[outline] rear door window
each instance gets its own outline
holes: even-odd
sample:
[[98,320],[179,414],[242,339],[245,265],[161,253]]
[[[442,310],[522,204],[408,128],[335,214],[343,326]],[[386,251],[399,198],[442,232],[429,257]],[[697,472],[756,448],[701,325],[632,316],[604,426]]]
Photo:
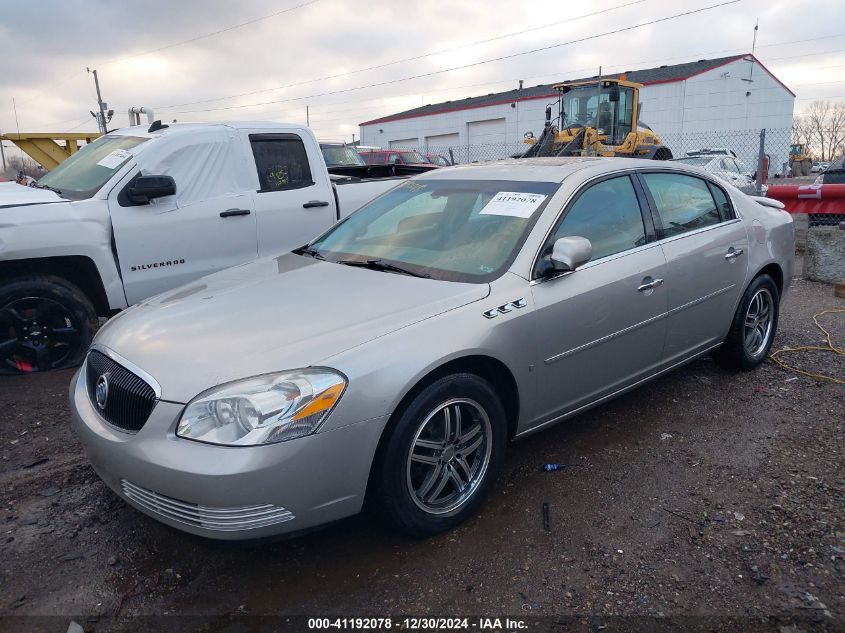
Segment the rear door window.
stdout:
[[642,177],[654,202],[662,224],[664,237],[671,237],[721,222],[721,216],[707,183],[702,179],[684,174],[668,173],[643,173]]
[[719,187],[709,182],[708,185],[715,201],[720,214],[721,220],[724,221],[734,218],[733,210],[728,198],[724,191]]
[[294,134],[273,134],[271,135],[250,135],[250,141],[254,157],[260,185],[259,192],[267,192],[301,188],[310,186],[314,184],[305,147],[300,137]]

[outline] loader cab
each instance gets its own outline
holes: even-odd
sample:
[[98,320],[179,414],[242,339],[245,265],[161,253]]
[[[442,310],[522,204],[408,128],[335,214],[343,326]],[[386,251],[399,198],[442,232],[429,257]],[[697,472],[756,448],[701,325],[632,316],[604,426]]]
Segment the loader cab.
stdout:
[[565,83],[554,86],[559,93],[559,129],[576,127],[595,128],[599,136],[607,136],[607,145],[620,145],[635,128],[637,117],[639,85],[622,79],[607,79],[599,81]]

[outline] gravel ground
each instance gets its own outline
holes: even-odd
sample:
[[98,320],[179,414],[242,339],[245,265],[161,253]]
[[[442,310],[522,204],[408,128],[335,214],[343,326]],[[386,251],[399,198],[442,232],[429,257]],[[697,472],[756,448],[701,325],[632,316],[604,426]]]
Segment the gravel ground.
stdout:
[[[38,619],[19,616],[59,616],[42,630],[65,631],[72,615],[90,632],[132,626],[135,616],[161,613],[203,616],[203,630],[230,630],[223,625],[242,615],[417,615],[563,616],[597,631],[615,616],[663,616],[710,623],[703,630],[725,629],[728,617],[739,618],[738,630],[750,631],[752,622],[778,632],[845,629],[845,386],[797,375],[770,363],[751,373],[731,373],[704,358],[638,390],[568,422],[513,444],[499,485],[479,514],[454,532],[424,541],[409,541],[385,530],[377,520],[365,514],[288,541],[235,546],[211,542],[170,530],[125,505],[98,481],[68,425],[67,387],[72,371],[0,380],[4,416],[0,426],[0,493],[3,547],[0,567],[0,630],[35,630]],[[783,307],[776,347],[822,344],[823,336],[811,320],[821,310],[845,307],[828,286],[796,279]],[[800,352],[783,358],[805,369],[845,377],[843,357],[823,352]],[[839,346],[845,345],[845,314],[821,316]],[[567,464],[563,471],[547,473],[538,470],[544,461]],[[543,529],[541,506],[550,503],[550,532]],[[649,631],[663,620],[644,620]]]

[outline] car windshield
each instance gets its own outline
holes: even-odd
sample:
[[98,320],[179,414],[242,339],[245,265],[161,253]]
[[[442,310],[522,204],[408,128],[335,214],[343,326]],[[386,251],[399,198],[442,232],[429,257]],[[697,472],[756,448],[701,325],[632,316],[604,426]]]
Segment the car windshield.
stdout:
[[423,158],[418,152],[414,151],[401,151],[397,153],[401,156],[403,164],[427,164],[430,162]]
[[72,200],[86,199],[92,197],[131,157],[131,149],[148,140],[148,138],[118,135],[104,136],[85,146],[50,172],[37,181],[36,186],[53,189],[63,197]]
[[304,252],[330,261],[357,265],[375,262],[382,267],[400,268],[408,273],[443,280],[482,283],[499,277],[512,262],[532,225],[560,183],[481,180],[408,180],[364,206],[313,242]]
[[326,145],[321,147],[325,162],[328,167],[337,166],[364,166],[366,164],[355,149],[351,147],[336,145]]
[[683,158],[674,159],[673,162],[676,162],[692,166],[704,167],[713,159],[709,157],[685,157]]

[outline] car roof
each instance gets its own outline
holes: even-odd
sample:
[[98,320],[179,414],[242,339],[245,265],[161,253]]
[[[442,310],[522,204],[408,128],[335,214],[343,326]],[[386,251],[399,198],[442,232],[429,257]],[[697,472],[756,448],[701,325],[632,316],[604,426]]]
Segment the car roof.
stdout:
[[463,179],[562,182],[565,178],[573,173],[584,169],[605,167],[610,171],[641,165],[643,161],[637,159],[587,157],[554,157],[552,158],[535,158],[505,159],[452,166],[447,169],[435,170],[416,177],[420,179]]
[[503,180],[533,182],[561,182],[572,174],[579,173],[588,178],[625,170],[637,169],[641,170],[650,169],[669,170],[705,178],[712,179],[712,175],[702,168],[671,161],[657,161],[644,159],[613,157],[555,157],[553,158],[532,158],[508,159],[460,165],[431,171],[415,176],[415,179],[462,180]]

